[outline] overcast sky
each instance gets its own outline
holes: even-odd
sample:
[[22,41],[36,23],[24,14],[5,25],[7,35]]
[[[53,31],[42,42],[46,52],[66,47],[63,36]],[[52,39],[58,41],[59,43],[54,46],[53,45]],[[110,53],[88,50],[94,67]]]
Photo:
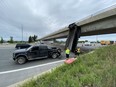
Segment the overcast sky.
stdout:
[[[23,30],[23,34],[24,40],[27,40],[30,35],[37,35],[39,39],[40,38],[55,31],[64,27],[85,17],[98,11],[108,7],[116,3],[116,0],[0,0],[0,37],[3,37],[3,39],[8,40],[10,36],[13,36],[14,40],[22,40],[22,28]],[[114,33],[113,37],[111,34],[110,36],[112,39],[116,38],[116,36]],[[82,37],[81,39],[87,39],[86,37]],[[91,39],[94,38],[96,38],[96,36],[91,37]],[[99,37],[100,39],[99,35],[97,38]],[[104,38],[107,39],[107,38],[108,37]]]

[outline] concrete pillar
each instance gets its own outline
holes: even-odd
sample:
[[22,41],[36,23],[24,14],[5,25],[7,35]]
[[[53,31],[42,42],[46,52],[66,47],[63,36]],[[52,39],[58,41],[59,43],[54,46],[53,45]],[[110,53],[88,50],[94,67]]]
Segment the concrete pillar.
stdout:
[[56,43],[56,39],[53,39],[53,43]]
[[65,48],[67,48],[68,47],[73,53],[74,51],[75,50],[77,46],[78,40],[80,37],[81,32],[81,28],[74,23],[72,24],[70,24],[68,28],[69,28],[69,32],[66,42]]

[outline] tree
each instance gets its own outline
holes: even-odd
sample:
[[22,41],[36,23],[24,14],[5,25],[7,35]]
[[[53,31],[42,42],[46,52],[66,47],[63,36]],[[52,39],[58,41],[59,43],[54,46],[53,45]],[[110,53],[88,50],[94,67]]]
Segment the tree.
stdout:
[[85,40],[85,42],[88,42],[88,40]]
[[34,35],[33,38],[34,41],[38,40],[37,39],[37,35]]
[[11,35],[9,42],[9,43],[13,43],[14,41],[13,42],[13,37]]
[[32,37],[30,35],[28,41],[30,44],[32,41]]
[[2,37],[1,38],[0,43],[3,43],[4,41]]
[[29,36],[28,42],[30,43],[33,42],[37,41],[37,35],[33,35],[35,36]]
[[33,42],[37,41],[37,35],[33,35],[35,36],[29,36],[28,42],[30,43]]

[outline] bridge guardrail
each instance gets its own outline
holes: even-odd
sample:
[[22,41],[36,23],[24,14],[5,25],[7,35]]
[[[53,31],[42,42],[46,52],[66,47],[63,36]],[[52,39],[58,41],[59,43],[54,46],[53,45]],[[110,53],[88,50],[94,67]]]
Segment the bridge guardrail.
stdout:
[[105,8],[96,12],[92,14],[90,14],[87,16],[77,21],[76,23],[80,22],[84,20],[92,17],[104,12],[112,9],[116,8],[116,3],[111,6]]

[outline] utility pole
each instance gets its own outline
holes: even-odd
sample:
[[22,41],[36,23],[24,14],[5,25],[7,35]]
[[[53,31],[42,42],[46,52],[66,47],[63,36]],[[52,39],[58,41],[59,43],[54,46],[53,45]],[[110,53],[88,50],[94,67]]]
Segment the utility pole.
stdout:
[[98,42],[98,36],[96,34],[96,42]]
[[21,25],[22,35],[22,44],[23,42],[23,25]]

